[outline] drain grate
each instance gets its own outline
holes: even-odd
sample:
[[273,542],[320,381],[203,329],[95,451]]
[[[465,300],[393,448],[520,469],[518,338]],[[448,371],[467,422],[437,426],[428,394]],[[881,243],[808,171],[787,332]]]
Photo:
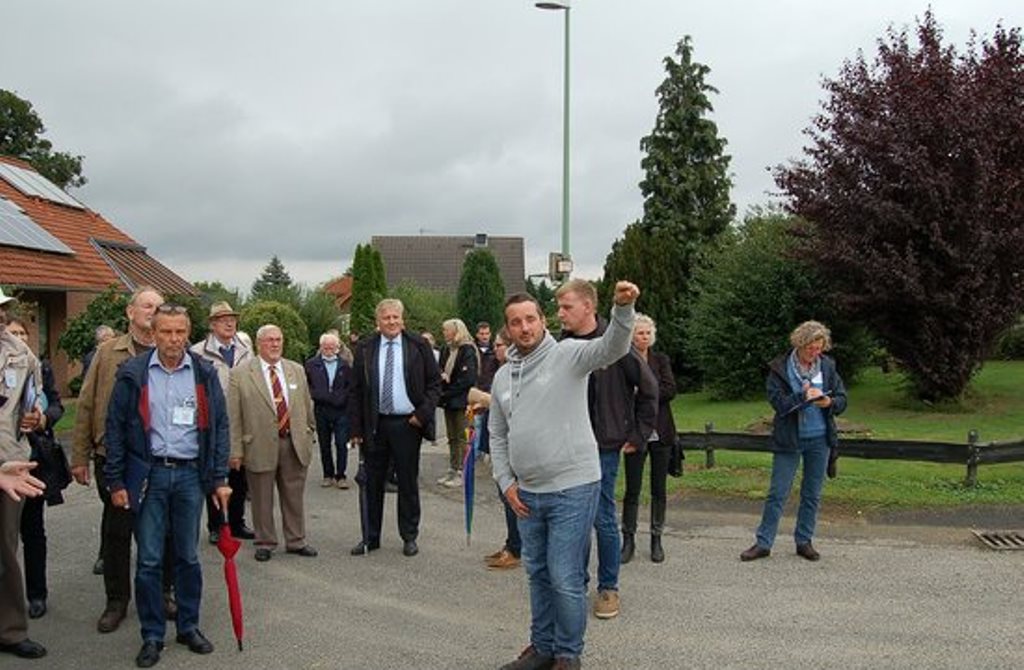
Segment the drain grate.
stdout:
[[975,536],[986,546],[991,549],[998,550],[1024,550],[1024,532],[1020,531],[990,531],[972,530]]

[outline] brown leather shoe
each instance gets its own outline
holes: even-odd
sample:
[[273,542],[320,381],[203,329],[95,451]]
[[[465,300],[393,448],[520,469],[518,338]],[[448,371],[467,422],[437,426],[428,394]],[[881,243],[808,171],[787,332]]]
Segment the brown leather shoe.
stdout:
[[740,560],[746,562],[756,560],[770,556],[772,550],[760,546],[755,544],[740,554]]
[[488,569],[497,570],[505,570],[518,568],[521,564],[521,559],[515,556],[505,549],[498,556],[487,561],[487,565]]
[[555,659],[551,656],[541,653],[531,644],[523,650],[517,659],[510,663],[504,665],[498,670],[550,670],[555,663]]
[[820,553],[814,548],[810,542],[796,546],[796,554],[810,561],[818,561],[820,558]]
[[118,603],[109,603],[97,622],[97,630],[101,633],[109,633],[116,630],[125,617],[127,608],[126,604]]

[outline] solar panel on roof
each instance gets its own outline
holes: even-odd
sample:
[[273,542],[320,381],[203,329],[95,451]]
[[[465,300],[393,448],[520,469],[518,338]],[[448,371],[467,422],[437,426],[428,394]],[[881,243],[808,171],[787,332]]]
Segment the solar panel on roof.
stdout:
[[84,206],[40,174],[8,163],[0,162],[0,177],[7,181],[25,195],[40,197],[50,201],[84,210]]
[[66,254],[73,254],[72,249],[34,222],[13,202],[0,197],[0,245],[16,246],[35,250]]

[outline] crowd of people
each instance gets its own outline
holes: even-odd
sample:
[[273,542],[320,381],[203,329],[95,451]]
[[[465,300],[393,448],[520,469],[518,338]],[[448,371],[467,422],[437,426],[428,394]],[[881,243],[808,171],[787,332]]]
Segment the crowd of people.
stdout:
[[[593,283],[571,279],[556,290],[561,337],[551,335],[541,306],[527,293],[507,298],[503,326],[494,333],[489,323],[476,324],[475,335],[455,317],[440,324],[444,342],[438,350],[429,335],[407,332],[402,302],[388,298],[377,304],[375,333],[345,343],[334,330],[321,335],[317,354],[302,363],[283,358],[284,334],[274,323],[260,326],[253,339],[238,330],[238,313],[225,301],[210,306],[208,337],[192,345],[189,313],[148,287],[134,291],[127,308],[128,333],[97,329],[97,348],[88,360],[78,405],[69,466],[55,453],[53,427],[64,411],[51,371],[28,349],[25,323],[7,313],[13,299],[0,293],[0,520],[0,652],[39,659],[47,650],[28,636],[28,620],[47,614],[45,504],[60,504],[60,491],[71,478],[83,485],[95,479],[103,507],[97,570],[104,578],[105,603],[96,625],[105,634],[122,625],[132,595],[131,540],[137,545],[134,585],[142,645],[135,659],[138,668],[155,666],[163,653],[167,621],[175,621],[177,642],[200,655],[214,650],[198,626],[203,576],[197,546],[205,504],[208,539],[216,545],[222,532],[252,542],[256,562],[271,561],[280,545],[273,502],[278,497],[285,552],[309,559],[319,553],[306,539],[305,487],[315,444],[319,451],[323,487],[349,489],[349,449],[357,456],[362,536],[350,554],[364,557],[381,547],[385,493],[394,485],[401,552],[409,558],[419,554],[421,444],[436,440],[437,414],[443,415],[449,463],[439,487],[461,487],[468,426],[480,451],[490,454],[492,474],[505,512],[506,541],[484,561],[491,570],[525,568],[531,605],[530,641],[518,658],[500,667],[505,670],[580,668],[589,608],[599,620],[620,615],[620,569],[634,559],[644,469],[650,476],[650,561],[665,561],[666,481],[677,435],[670,404],[677,391],[669,357],[655,349],[657,324],[634,308],[641,289],[627,281],[616,283],[610,318],[601,317]],[[769,557],[783,508],[801,459],[804,473],[795,537],[797,554],[810,561],[821,558],[812,544],[822,484],[836,457],[835,416],[846,408],[845,388],[827,351],[831,344],[828,328],[811,320],[793,330],[790,349],[769,365],[767,396],[775,411],[772,480],[755,544],[740,555],[742,562]],[[625,492],[620,520],[614,495],[620,464],[624,464]],[[591,545],[595,537],[597,562],[592,601],[588,599]],[[24,580],[16,554],[20,536],[24,547]]]

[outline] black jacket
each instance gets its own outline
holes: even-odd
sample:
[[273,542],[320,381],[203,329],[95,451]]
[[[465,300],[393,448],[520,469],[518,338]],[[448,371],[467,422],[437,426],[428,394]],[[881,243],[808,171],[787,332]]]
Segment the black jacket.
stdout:
[[[352,438],[361,438],[369,448],[373,447],[377,431],[379,407],[379,379],[378,360],[382,337],[379,333],[361,340],[355,351],[348,405]],[[438,366],[431,348],[427,342],[417,335],[403,331],[401,335],[406,391],[415,409],[414,413],[422,427],[421,432],[426,439],[435,439],[435,412],[440,392],[441,380]]]
[[671,445],[676,438],[677,431],[672,412],[671,402],[677,393],[677,388],[669,357],[661,352],[648,350],[647,364],[658,381],[658,411],[655,425],[659,440],[662,444]]
[[337,367],[333,383],[329,385],[329,380],[326,365],[321,355],[318,354],[306,361],[304,365],[311,398],[314,404],[315,413],[337,418],[346,413],[348,398],[352,381],[352,367],[339,357],[337,361]]
[[[467,343],[460,346],[456,353],[456,359],[452,368],[451,379],[446,382],[442,381],[439,405],[450,410],[464,410],[467,406],[467,396],[470,389],[478,383],[478,365],[477,350],[475,345]],[[441,349],[439,361],[439,370],[443,372],[451,355],[451,349],[447,345]]]
[[[630,352],[611,366],[591,372],[588,388],[588,403],[591,425],[600,450],[619,450],[628,442],[642,452],[646,447],[648,438],[654,429],[658,411],[658,382],[650,368],[632,347]],[[588,339],[598,339],[607,328],[607,322],[599,317],[597,328],[588,335],[580,336],[570,332],[563,332],[563,338]]]

